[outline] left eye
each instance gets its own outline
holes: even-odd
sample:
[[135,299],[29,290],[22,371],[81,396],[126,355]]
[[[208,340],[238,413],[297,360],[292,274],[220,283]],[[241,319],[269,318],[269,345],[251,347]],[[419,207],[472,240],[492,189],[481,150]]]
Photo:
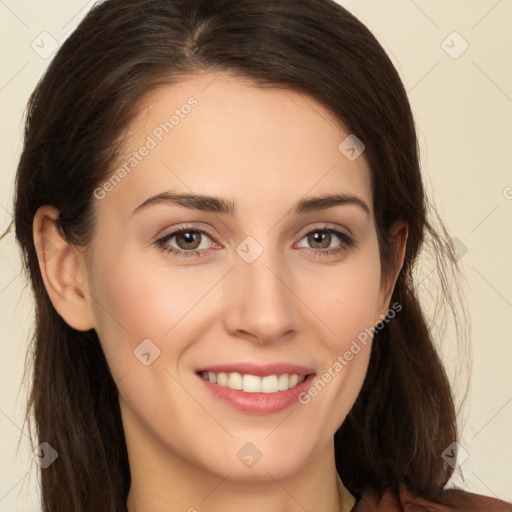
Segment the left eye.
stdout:
[[[351,246],[351,238],[344,233],[333,229],[318,229],[313,231],[312,231],[302,238],[298,245],[301,247],[307,247],[314,250],[323,250],[337,247],[341,244],[347,246]],[[333,243],[334,241],[334,245],[330,245]]]

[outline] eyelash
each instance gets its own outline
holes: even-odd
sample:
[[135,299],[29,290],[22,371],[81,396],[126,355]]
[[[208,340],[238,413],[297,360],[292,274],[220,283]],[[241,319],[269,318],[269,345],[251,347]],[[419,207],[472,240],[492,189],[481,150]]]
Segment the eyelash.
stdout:
[[[155,243],[164,253],[171,253],[180,258],[201,257],[205,252],[209,252],[211,249],[192,250],[186,251],[172,247],[166,243],[179,234],[192,232],[208,236],[213,241],[213,236],[207,231],[203,229],[191,226],[184,226],[157,240]],[[315,256],[331,256],[348,250],[355,246],[355,242],[352,237],[339,230],[326,225],[320,228],[316,228],[304,234],[300,240],[311,234],[319,232],[327,232],[336,235],[341,241],[340,246],[334,248],[322,249],[306,248]]]

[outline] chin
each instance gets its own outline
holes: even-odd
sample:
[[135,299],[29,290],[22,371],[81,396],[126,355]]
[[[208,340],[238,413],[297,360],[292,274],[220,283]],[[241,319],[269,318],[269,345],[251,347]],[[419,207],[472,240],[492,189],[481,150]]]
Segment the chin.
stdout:
[[273,438],[275,433],[264,432],[249,435],[245,434],[229,441],[229,443],[219,443],[214,451],[209,446],[207,457],[201,459],[201,464],[207,471],[215,473],[224,478],[228,475],[230,480],[240,482],[257,480],[266,481],[274,479],[282,480],[290,477],[307,465],[318,455],[321,448],[314,446],[308,446],[301,437],[288,436],[283,432]]

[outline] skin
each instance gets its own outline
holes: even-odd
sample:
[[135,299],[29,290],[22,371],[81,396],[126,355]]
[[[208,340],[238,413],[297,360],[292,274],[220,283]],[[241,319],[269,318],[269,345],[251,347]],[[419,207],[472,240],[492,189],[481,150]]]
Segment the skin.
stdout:
[[[371,341],[306,405],[298,403],[278,413],[261,415],[238,412],[211,395],[193,371],[200,366],[234,362],[290,362],[314,368],[319,376],[347,351],[360,332],[378,323],[389,308],[392,289],[403,260],[408,227],[397,221],[392,230],[397,251],[396,265],[390,275],[382,274],[373,213],[370,173],[364,154],[351,162],[337,148],[348,133],[325,107],[307,96],[285,89],[259,88],[236,77],[204,73],[152,92],[141,104],[124,137],[124,147],[118,166],[143,145],[154,129],[192,96],[199,102],[103,199],[93,199],[98,219],[91,245],[85,251],[66,244],[55,227],[58,211],[50,205],[41,207],[34,218],[34,237],[40,252],[50,240],[57,252],[41,257],[41,271],[52,303],[67,323],[78,330],[96,329],[118,390],[133,480],[128,502],[130,512],[193,511],[349,511],[355,501],[345,488],[338,489],[334,457],[333,435],[351,408],[361,388],[368,365]],[[196,210],[170,204],[156,204],[131,213],[150,196],[168,191],[214,195],[236,203],[236,215]],[[195,255],[185,258],[163,251],[154,241],[184,225],[209,230]],[[352,203],[300,214],[291,211],[299,199],[335,193],[355,195],[368,205],[369,213]],[[235,250],[250,235],[264,250],[254,262],[248,264]],[[145,367],[133,352],[147,338],[159,348],[161,355]],[[245,467],[236,454],[249,441],[263,454],[254,467]],[[355,242],[351,248],[333,234],[330,242],[324,224],[350,234]],[[307,234],[316,231],[327,236],[327,242],[317,243]],[[325,245],[342,250],[332,254],[314,254],[314,249],[326,251]],[[175,237],[166,246],[188,248]]]

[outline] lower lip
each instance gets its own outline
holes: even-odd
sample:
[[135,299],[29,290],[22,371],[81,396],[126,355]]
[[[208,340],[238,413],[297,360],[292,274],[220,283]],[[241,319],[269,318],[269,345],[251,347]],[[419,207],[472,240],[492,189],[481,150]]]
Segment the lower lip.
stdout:
[[298,403],[298,396],[309,388],[315,375],[311,374],[301,383],[296,386],[285,391],[280,391],[273,393],[249,393],[242,390],[237,390],[211,383],[198,375],[198,377],[212,394],[220,400],[235,409],[246,413],[265,414],[269,414],[278,412]]

